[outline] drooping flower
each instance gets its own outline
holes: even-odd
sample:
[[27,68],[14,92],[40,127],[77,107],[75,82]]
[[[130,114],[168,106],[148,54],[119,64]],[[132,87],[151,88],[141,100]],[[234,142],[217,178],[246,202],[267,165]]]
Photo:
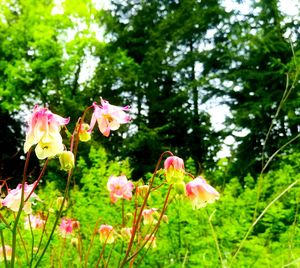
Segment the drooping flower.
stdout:
[[129,241],[131,238],[133,230],[133,228],[125,227],[121,229],[121,234],[122,238],[126,241]]
[[[14,189],[9,191],[7,195],[2,201],[2,205],[7,207],[13,211],[16,212],[18,211],[20,206],[21,200],[22,188],[22,184],[20,184]],[[34,193],[32,193],[30,197],[24,204],[24,205],[23,209],[26,214],[31,214],[32,212],[31,205],[34,200],[38,200],[40,201],[39,197]],[[28,185],[25,181],[24,188],[24,201],[26,200],[34,188],[36,187],[37,181],[33,182],[35,183]]]
[[110,244],[114,242],[116,237],[115,238],[114,228],[112,226],[108,225],[101,225],[98,231],[100,235],[100,241],[101,243]]
[[188,198],[191,200],[193,208],[196,209],[203,207],[205,207],[207,203],[212,203],[216,200],[219,199],[219,193],[211,186],[201,177],[200,176],[186,184],[186,190]]
[[43,228],[44,224],[45,224],[45,220],[38,214],[36,215],[29,215],[29,219],[27,216],[25,219],[24,225],[24,229],[30,230],[30,225],[32,229],[38,229]]
[[144,218],[143,222],[146,226],[146,224],[152,225],[150,224],[156,224],[157,222],[157,221],[154,217],[154,216],[158,216],[157,209],[155,208],[150,208],[152,209],[147,209],[143,210],[142,215]]
[[101,104],[100,106],[93,102],[94,112],[91,119],[90,126],[90,130],[88,131],[92,131],[97,121],[100,132],[105,136],[108,137],[111,131],[117,130],[120,126],[120,124],[124,124],[129,122],[130,121],[130,117],[129,115],[125,113],[125,111],[129,111],[129,107],[128,106],[122,107],[111,105],[108,101],[104,100],[101,97]]
[[146,248],[153,247],[151,248],[155,248],[157,247],[156,242],[156,237],[153,235],[147,234],[144,239],[146,241],[147,241],[145,245]]
[[80,223],[79,225],[79,221],[76,220],[63,218],[61,223],[59,227],[60,235],[61,233],[62,237],[66,237],[71,234],[72,234],[73,230],[78,229],[79,229]]
[[[6,245],[4,245],[5,250],[5,254],[6,260],[9,260],[7,261],[11,260],[12,252],[12,248],[10,246]],[[4,261],[4,255],[3,248],[0,244],[0,262]]]
[[61,165],[61,169],[67,171],[71,170],[74,166],[75,165],[74,154],[70,151],[63,151],[59,156],[59,160]]
[[167,158],[164,163],[164,168],[166,172],[166,178],[167,182],[171,183],[175,183],[183,181],[184,177],[184,161],[180,158],[176,156],[171,156]]
[[48,157],[53,157],[63,152],[64,148],[61,137],[60,132],[61,126],[65,125],[69,123],[69,118],[64,118],[51,112],[51,111],[46,108],[43,108],[36,105],[30,119],[28,123],[29,127],[27,132],[25,141],[24,148],[25,153],[33,146],[37,144],[35,151],[38,158],[40,159],[44,159]]
[[107,187],[110,192],[110,198],[113,203],[114,203],[120,198],[131,200],[132,196],[132,191],[134,188],[134,186],[132,182],[127,180],[126,176],[123,175],[118,177],[112,176],[110,177],[107,184]]

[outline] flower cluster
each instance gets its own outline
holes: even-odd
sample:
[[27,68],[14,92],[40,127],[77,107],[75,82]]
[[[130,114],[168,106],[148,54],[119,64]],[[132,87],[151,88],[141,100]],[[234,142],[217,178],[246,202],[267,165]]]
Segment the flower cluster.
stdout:
[[166,180],[170,183],[174,183],[174,187],[177,193],[186,195],[192,203],[192,208],[197,209],[203,207],[205,207],[207,203],[212,203],[219,198],[219,193],[211,186],[200,176],[191,181],[186,184],[183,182],[184,176],[184,163],[182,159],[178,157],[174,156],[170,156],[165,160],[164,165],[166,176]]

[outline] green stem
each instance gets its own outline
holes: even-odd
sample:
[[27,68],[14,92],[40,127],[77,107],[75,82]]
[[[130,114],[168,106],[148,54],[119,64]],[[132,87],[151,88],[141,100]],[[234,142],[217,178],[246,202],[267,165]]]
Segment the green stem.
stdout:
[[3,232],[4,231],[0,230],[0,234],[1,238],[2,249],[4,260],[5,268],[6,268],[8,267],[6,255],[6,251],[4,239]]
[[30,148],[26,156],[26,159],[23,172],[22,186],[21,195],[20,205],[18,210],[16,218],[13,226],[12,233],[12,247],[11,264],[11,268],[14,268],[15,264],[16,249],[17,233],[17,228],[20,218],[24,204],[24,188],[27,175],[27,171],[30,157],[31,152],[31,148]]
[[139,265],[144,258],[146,254],[150,248],[153,241],[152,238],[157,232],[161,222],[163,215],[164,215],[168,205],[169,198],[171,191],[173,185],[171,184],[169,187],[164,203],[163,208],[157,223],[156,224],[153,230],[150,234],[148,239],[146,239],[140,248],[136,250],[136,251],[133,255],[128,258],[128,262],[129,261],[136,257],[139,253],[146,245],[146,244],[150,242],[150,244],[147,248],[147,249],[140,259],[137,265],[138,268],[139,266]]
[[278,200],[288,191],[300,181],[300,179],[298,179],[292,183],[270,202],[258,217],[252,224],[249,228],[243,239],[240,244],[232,259],[230,264],[229,267],[231,267],[239,252],[243,246],[246,240],[254,227],[264,215],[273,204]]
[[144,200],[137,218],[137,221],[133,223],[132,232],[131,238],[124,257],[122,262],[120,266],[120,268],[124,267],[128,260],[127,259],[130,253],[136,233],[139,227],[140,221],[141,223],[142,213],[145,207],[153,185],[156,174],[159,168],[161,162],[164,155],[168,154],[172,156],[174,155],[169,151],[167,151],[162,153],[157,163],[153,174],[151,179],[149,183],[149,187],[144,199]]
[[65,201],[67,197],[70,184],[70,180],[72,175],[72,171],[71,169],[68,173],[67,183],[64,195],[61,206],[59,210],[55,221],[53,227],[49,236],[46,244],[45,247],[42,252],[41,255],[38,260],[34,267],[40,267],[38,266],[44,255],[51,241],[55,230],[61,215],[64,205]]

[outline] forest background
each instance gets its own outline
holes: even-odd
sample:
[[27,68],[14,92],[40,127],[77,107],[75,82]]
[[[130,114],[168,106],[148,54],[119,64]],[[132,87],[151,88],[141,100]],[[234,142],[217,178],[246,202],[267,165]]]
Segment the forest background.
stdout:
[[[101,97],[116,105],[131,105],[132,122],[107,138],[95,134],[93,141],[80,145],[81,159],[74,176],[75,196],[91,190],[87,185],[93,180],[107,180],[105,171],[92,173],[92,169],[103,169],[95,161],[100,159],[104,165],[124,160],[132,180],[147,179],[161,153],[167,149],[184,159],[188,170],[196,174],[202,174],[222,194],[219,202],[203,210],[194,218],[189,217],[189,208],[180,205],[175,209],[176,219],[161,231],[161,240],[155,258],[149,254],[144,260],[145,266],[154,267],[183,267],[214,267],[231,264],[240,267],[296,267],[300,263],[299,216],[299,186],[295,186],[271,207],[260,221],[252,228],[253,221],[280,193],[299,180],[300,154],[299,140],[300,120],[300,96],[299,89],[300,37],[299,5],[295,2],[296,15],[292,16],[283,13],[277,0],[235,1],[236,6],[249,5],[247,9],[229,9],[222,0],[146,1],[111,1],[104,10],[102,1],[0,0],[0,179],[9,179],[12,187],[19,183],[25,160],[23,149],[27,116],[35,104],[47,106],[55,113],[76,120],[87,106]],[[214,102],[229,108],[223,128],[217,129],[213,126],[208,108]],[[52,172],[56,167],[54,162],[42,182],[46,193],[56,183],[58,188],[64,188],[60,173]],[[230,156],[221,159],[217,157],[226,137],[231,137]],[[30,173],[33,179],[42,167],[37,159],[31,162]],[[238,256],[234,255],[250,227],[251,231]],[[75,208],[71,215],[80,217]]]

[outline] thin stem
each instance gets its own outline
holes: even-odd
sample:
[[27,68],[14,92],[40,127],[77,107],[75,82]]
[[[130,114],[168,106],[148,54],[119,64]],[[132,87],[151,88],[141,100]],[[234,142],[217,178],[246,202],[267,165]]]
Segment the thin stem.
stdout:
[[25,242],[20,231],[20,228],[17,228],[17,230],[21,240],[25,253],[27,263],[29,266],[29,260],[28,253]]
[[270,202],[258,217],[251,225],[248,230],[240,244],[232,259],[230,264],[229,267],[231,267],[233,263],[239,252],[243,246],[246,240],[254,227],[264,215],[273,204],[278,200],[288,191],[300,181],[300,179],[298,179],[291,184],[277,196]]
[[168,205],[168,202],[171,190],[173,185],[171,184],[169,187],[164,203],[163,208],[157,223],[156,224],[153,230],[150,234],[148,239],[146,239],[142,245],[133,255],[129,257],[127,261],[129,261],[138,255],[141,250],[146,246],[146,244],[150,242],[150,245],[148,246],[146,251],[141,258],[138,263],[138,266],[148,251],[153,241],[152,237],[155,236],[156,232],[157,232],[161,222],[163,215],[164,215]]
[[22,186],[21,195],[20,205],[15,220],[12,231],[12,247],[11,264],[11,268],[14,268],[15,263],[16,249],[16,244],[17,238],[16,240],[17,234],[17,229],[18,223],[20,219],[21,214],[24,204],[24,191],[25,183],[27,175],[28,166],[30,158],[32,148],[30,148],[26,156],[26,159],[23,172]]
[[85,263],[84,267],[86,268],[87,266],[88,261],[88,257],[90,253],[90,251],[92,247],[95,236],[95,235],[97,232],[98,227],[100,219],[98,219],[95,224],[94,230],[92,236],[91,241],[90,239],[90,244],[87,252],[85,256]]
[[40,173],[38,178],[35,182],[35,184],[33,188],[25,200],[24,203],[28,201],[34,191],[38,185],[39,182],[44,174],[45,171],[49,161],[49,159],[47,158],[42,169],[41,173]]
[[221,263],[221,267],[223,267],[223,260],[221,252],[218,241],[216,233],[212,224],[212,218],[214,215],[216,211],[217,210],[214,210],[209,217],[208,221],[212,232],[213,238],[215,242],[219,258],[219,259]]
[[3,230],[0,230],[0,234],[1,238],[2,249],[4,260],[5,268],[6,268],[8,267],[6,255],[6,251],[4,239],[3,232]]
[[28,219],[31,235],[31,253],[30,268],[31,266],[33,261],[34,245],[34,236],[31,222],[30,215],[26,216],[28,217]]
[[120,266],[120,268],[124,267],[127,261],[127,259],[131,250],[136,233],[139,228],[139,225],[141,221],[142,215],[142,213],[145,207],[153,185],[156,174],[158,170],[163,157],[163,156],[167,154],[173,156],[173,154],[169,151],[165,151],[167,152],[162,153],[157,163],[153,174],[151,179],[149,183],[149,187],[144,199],[143,203],[140,209],[140,211],[138,215],[137,220],[136,222],[133,222],[132,233],[129,244],[126,251],[125,255],[122,262]]
[[64,205],[65,201],[67,197],[70,184],[70,182],[72,174],[72,170],[71,169],[68,173],[67,183],[64,195],[61,206],[58,212],[57,216],[50,234],[46,243],[45,247],[42,252],[41,255],[38,260],[34,267],[40,267],[38,266],[44,255],[51,241],[55,230],[61,215]]

